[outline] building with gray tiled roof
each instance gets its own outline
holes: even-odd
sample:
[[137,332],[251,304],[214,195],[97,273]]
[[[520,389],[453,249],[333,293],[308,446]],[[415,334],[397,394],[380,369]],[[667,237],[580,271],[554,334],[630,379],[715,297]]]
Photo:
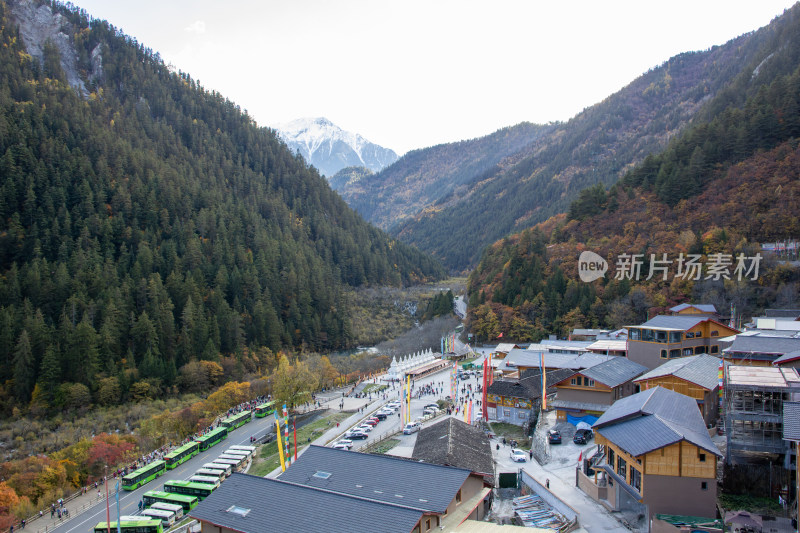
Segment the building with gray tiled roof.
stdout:
[[737,335],[732,344],[723,350],[723,358],[733,364],[770,364],[787,353],[800,351],[800,338],[781,336],[755,336]]
[[454,417],[448,417],[443,420],[420,430],[415,443],[411,459],[428,463],[463,468],[488,477],[490,483],[494,484],[494,462],[492,456],[491,445],[487,436],[480,428],[466,423]]
[[715,425],[719,416],[719,365],[722,359],[706,354],[686,357],[671,360],[635,379],[634,383],[642,390],[653,388],[659,386],[675,391],[695,399],[706,425]]
[[565,377],[555,384],[557,390],[556,398],[551,404],[557,411],[557,420],[562,421],[574,421],[588,417],[591,421],[607,410],[616,400],[631,395],[636,391],[632,381],[647,371],[646,367],[623,357],[613,356],[608,356],[606,360]]
[[[716,473],[717,461],[721,454],[709,436],[694,399],[661,387],[656,387],[616,401],[592,426],[602,459],[592,467],[601,473],[596,488],[605,487],[605,491],[597,490],[598,498],[607,506],[617,511],[626,499],[632,498],[645,505],[647,514],[651,517],[658,513],[704,517],[713,517],[716,513]],[[587,483],[595,485],[595,480],[581,471],[579,475],[579,486],[588,487]]]
[[723,339],[739,333],[737,330],[706,316],[700,315],[681,315],[675,316],[659,315],[637,326],[628,326],[628,358],[651,369],[655,368],[672,359],[705,353],[718,356],[725,345]]
[[423,509],[396,505],[282,481],[238,473],[234,473],[215,491],[187,514],[201,522],[202,531],[215,531],[219,533],[263,533],[267,531],[290,531],[294,533],[316,533],[323,531],[334,533],[349,533],[369,524],[369,531],[391,533],[417,531],[426,513]]
[[466,469],[419,462],[385,455],[373,455],[312,445],[284,472],[278,476],[279,480],[355,498],[416,510],[435,517],[433,527],[438,527],[443,520],[450,519],[457,510],[463,511],[462,504],[468,508],[462,519],[470,518],[481,520],[490,506],[491,486],[484,481],[483,476]]

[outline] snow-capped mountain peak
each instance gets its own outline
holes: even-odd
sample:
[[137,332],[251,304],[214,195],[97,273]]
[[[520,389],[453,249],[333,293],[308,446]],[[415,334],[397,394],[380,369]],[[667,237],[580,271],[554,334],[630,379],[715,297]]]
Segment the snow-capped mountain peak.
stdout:
[[280,136],[292,150],[299,151],[308,162],[316,167],[321,173],[329,178],[342,168],[353,166],[363,166],[376,172],[397,160],[398,156],[394,151],[379,146],[364,139],[361,135],[343,130],[324,117],[297,119],[284,124],[275,125],[275,128]]

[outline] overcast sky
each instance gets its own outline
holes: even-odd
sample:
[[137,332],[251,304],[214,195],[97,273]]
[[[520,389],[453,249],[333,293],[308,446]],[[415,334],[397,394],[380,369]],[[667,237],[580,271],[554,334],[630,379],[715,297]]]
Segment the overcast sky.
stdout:
[[245,109],[263,127],[299,118],[323,116],[340,126],[401,154],[412,149],[483,136],[498,129],[525,121],[540,123],[564,121],[615,92],[652,67],[681,52],[707,49],[765,25],[793,4],[787,0],[663,1],[459,0],[73,0],[95,18],[105,19],[156,52],[166,61]]

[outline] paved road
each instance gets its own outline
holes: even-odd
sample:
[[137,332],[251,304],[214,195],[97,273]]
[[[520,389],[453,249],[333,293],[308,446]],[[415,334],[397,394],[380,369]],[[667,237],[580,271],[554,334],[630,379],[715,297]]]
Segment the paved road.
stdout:
[[[251,436],[261,437],[274,427],[274,415],[263,418],[255,418],[249,423],[231,432],[226,440],[201,453],[158,478],[134,491],[120,491],[120,515],[132,515],[138,513],[138,503],[143,493],[149,490],[163,490],[163,486],[166,481],[186,479],[204,464],[210,462],[231,445],[248,444]],[[106,520],[105,488],[102,489],[102,498],[99,502],[96,493],[91,491],[66,505],[73,516],[67,521],[59,524],[58,520],[41,519],[31,523],[29,528],[35,531],[44,531],[47,524],[49,532],[66,533],[91,532],[95,524]],[[113,494],[109,494],[112,520],[116,515],[116,505]],[[82,507],[89,504],[88,509],[78,514],[74,509]],[[109,489],[113,489],[116,480],[111,479]]]

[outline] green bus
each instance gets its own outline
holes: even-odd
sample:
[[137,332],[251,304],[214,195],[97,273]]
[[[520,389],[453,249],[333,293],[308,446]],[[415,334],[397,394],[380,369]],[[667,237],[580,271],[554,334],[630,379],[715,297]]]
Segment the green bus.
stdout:
[[199,443],[196,441],[192,441],[172,451],[165,456],[166,466],[167,469],[175,469],[177,466],[193,457],[199,453]]
[[255,413],[255,417],[263,418],[271,414],[275,411],[274,401],[270,401],[256,406]]
[[210,495],[215,489],[215,485],[210,484],[179,480],[172,480],[164,483],[164,491],[171,493],[195,496],[201,501]]
[[243,411],[243,412],[236,414],[224,419],[220,423],[220,425],[229,429],[229,431],[238,428],[251,421],[251,411]]
[[[163,533],[163,525],[161,520],[148,519],[147,517],[131,516],[122,516],[119,524],[119,530],[126,533]],[[116,532],[118,529],[118,525],[116,521],[111,521],[110,523],[104,522],[97,523],[93,530],[96,533],[105,533],[109,530]]]
[[195,441],[199,443],[199,451],[205,451],[216,444],[227,438],[228,432],[228,427],[219,427],[200,437],[195,438]]
[[155,503],[165,503],[181,505],[183,508],[185,513],[197,506],[199,502],[198,498],[194,496],[161,491],[156,491],[154,490],[145,492],[142,497],[145,506],[149,506]]
[[143,485],[153,480],[166,472],[166,462],[162,460],[157,460],[122,477],[122,488],[129,491],[134,490]]

